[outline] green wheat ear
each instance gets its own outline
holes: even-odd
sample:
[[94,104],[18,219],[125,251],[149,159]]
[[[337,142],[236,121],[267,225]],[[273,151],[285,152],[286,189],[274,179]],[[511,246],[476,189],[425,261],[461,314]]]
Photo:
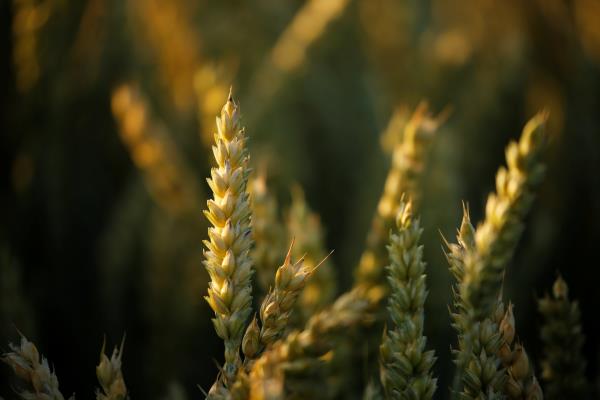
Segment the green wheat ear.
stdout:
[[401,201],[396,221],[397,230],[390,235],[388,277],[391,290],[388,309],[393,326],[385,331],[380,349],[380,378],[387,399],[431,399],[436,389],[436,379],[432,377],[431,369],[435,360],[434,352],[425,350],[426,338],[423,334],[424,312],[424,304],[428,294],[426,287],[425,263],[423,259],[423,247],[420,243],[422,231],[419,220],[412,216],[412,202]]
[[543,178],[544,166],[539,160],[546,140],[544,126],[547,119],[547,113],[539,113],[527,123],[518,142],[512,142],[506,150],[507,168],[501,167],[496,177],[496,192],[488,197],[485,220],[475,230],[471,223],[468,210],[465,206],[463,219],[457,238],[458,244],[448,244],[447,258],[457,283],[454,290],[454,302],[453,325],[458,333],[458,349],[454,351],[458,369],[454,386],[462,399],[491,398],[501,398],[506,379],[498,354],[502,344],[499,327],[504,313],[500,295],[505,268],[512,255],[523,230],[523,220],[533,201],[533,191]]
[[225,363],[223,367],[223,377],[226,384],[233,381],[241,362],[239,351],[247,320],[251,313],[252,289],[251,279],[253,272],[250,250],[252,246],[249,199],[246,190],[249,171],[248,163],[249,159],[246,148],[246,135],[240,123],[240,111],[230,95],[217,120],[217,130],[213,152],[217,166],[211,169],[211,178],[207,181],[213,193],[213,199],[208,200],[208,210],[204,213],[213,226],[208,231],[210,240],[203,241],[206,247],[204,264],[211,278],[206,299],[215,313],[213,321],[217,335],[225,341]]
[[588,394],[588,385],[585,375],[586,363],[582,352],[584,341],[581,324],[581,315],[578,302],[569,300],[568,287],[565,281],[559,276],[553,286],[552,295],[548,295],[538,300],[538,309],[543,318],[543,324],[540,335],[543,345],[542,374],[546,398],[552,400],[557,399],[585,399]]
[[496,191],[488,196],[485,211],[485,219],[477,228],[474,234],[473,246],[466,249],[464,257],[464,274],[463,281],[459,288],[461,297],[472,306],[478,317],[490,316],[496,306],[505,273],[505,269],[513,254],[524,228],[523,220],[531,207],[535,196],[534,191],[542,180],[545,168],[540,159],[547,140],[545,125],[548,115],[543,111],[530,119],[525,126],[518,142],[511,142],[506,150],[507,167],[501,167],[496,174]]

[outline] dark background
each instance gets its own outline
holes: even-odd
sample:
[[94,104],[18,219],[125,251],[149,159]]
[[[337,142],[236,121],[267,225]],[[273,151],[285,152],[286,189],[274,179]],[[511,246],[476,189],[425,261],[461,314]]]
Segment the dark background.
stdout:
[[[17,0],[0,2],[0,43],[1,109],[0,186],[1,200],[0,350],[18,338],[17,328],[35,342],[56,368],[63,393],[91,397],[95,386],[95,368],[104,334],[111,348],[127,332],[123,371],[133,398],[176,399],[178,390],[196,399],[214,380],[223,349],[210,324],[211,311],[203,299],[208,279],[201,262],[207,223],[199,213],[206,199],[211,126],[231,84],[242,108],[254,164],[267,165],[270,182],[285,210],[292,182],[303,185],[309,203],[321,216],[342,289],[349,286],[390,160],[379,140],[394,106],[414,107],[425,98],[435,113],[450,105],[454,112],[435,138],[423,185],[422,216],[430,287],[426,332],[439,357],[435,369],[440,378],[439,398],[445,397],[452,372],[449,348],[455,341],[448,314],[451,278],[442,254],[439,232],[451,238],[460,221],[461,199],[469,202],[474,222],[480,219],[507,141],[518,136],[526,120],[543,107],[550,111],[551,144],[546,154],[548,170],[515,257],[507,272],[506,296],[516,304],[517,331],[535,360],[540,354],[535,298],[549,289],[559,270],[582,307],[589,380],[596,383],[600,359],[598,313],[600,192],[600,6],[593,0],[560,1],[410,1],[376,0],[331,1],[341,8],[318,30],[326,11],[316,10],[304,32],[315,33],[304,57],[288,68],[279,65],[272,51],[296,15],[309,12],[312,2],[295,0],[220,1],[162,0]],[[135,150],[126,145],[110,106],[114,90],[126,82],[136,88],[153,126],[173,150],[168,160],[180,166],[182,191],[195,201],[187,209],[172,205],[172,198],[152,190],[152,174],[134,164]],[[8,367],[2,366],[0,395],[12,398]]]

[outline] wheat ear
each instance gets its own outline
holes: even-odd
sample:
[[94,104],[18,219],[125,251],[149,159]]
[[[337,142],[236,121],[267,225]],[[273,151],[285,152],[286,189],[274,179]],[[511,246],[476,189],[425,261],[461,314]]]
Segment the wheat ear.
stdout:
[[519,141],[510,143],[506,150],[507,167],[501,167],[496,176],[496,192],[489,195],[486,205],[484,221],[476,228],[474,246],[466,252],[464,260],[464,278],[460,288],[460,296],[472,305],[477,314],[484,317],[490,315],[496,303],[501,288],[506,266],[513,254],[524,228],[523,220],[530,208],[534,199],[534,191],[543,178],[545,168],[540,159],[542,151],[547,140],[545,128],[547,113],[542,112],[536,115],[525,125]]
[[[20,345],[9,344],[10,352],[3,354],[1,359],[12,368],[15,374],[22,382],[26,386],[17,392],[20,398],[24,400],[38,399],[49,400],[65,400],[59,389],[59,384],[58,379],[53,370],[51,370],[47,359],[40,355],[35,345],[22,335]],[[75,400],[74,395],[68,400]]]
[[254,318],[248,327],[244,336],[242,347],[245,357],[254,358],[260,354],[263,348],[269,346],[281,337],[288,323],[289,318],[297,299],[305,285],[307,279],[312,275],[314,268],[307,266],[302,258],[295,263],[291,263],[291,256],[294,243],[292,242],[282,266],[277,269],[275,280],[275,284],[263,301],[260,308],[260,321],[262,325],[259,329],[257,318]]
[[502,341],[501,347],[498,355],[506,371],[506,376],[504,392],[508,399],[513,400],[543,400],[543,394],[540,386],[535,374],[533,366],[523,345],[519,342],[515,340],[516,332],[513,308],[513,304],[509,303],[508,307],[504,316],[499,325]]
[[328,308],[313,316],[308,322],[304,330],[291,332],[286,337],[275,343],[259,357],[253,365],[246,380],[251,399],[273,399],[284,398],[287,392],[312,391],[308,398],[315,394],[319,397],[323,397],[323,388],[308,383],[301,377],[317,373],[322,368],[327,353],[333,349],[340,338],[346,336],[349,329],[372,321],[369,315],[375,303],[364,298],[358,291],[354,290],[339,297],[337,301]]
[[567,283],[559,276],[553,286],[552,294],[538,300],[538,309],[543,318],[543,323],[540,336],[543,344],[542,379],[546,396],[548,400],[569,399],[585,399],[589,388],[585,375],[586,363],[583,354],[584,337],[582,332],[581,319],[581,313],[577,302],[569,300]]
[[225,363],[223,367],[225,382],[232,381],[241,363],[239,349],[246,326],[246,322],[251,312],[252,289],[251,278],[253,272],[252,261],[249,254],[252,243],[251,235],[249,199],[246,190],[249,171],[245,132],[240,123],[240,111],[230,95],[217,120],[217,132],[214,136],[215,142],[213,153],[217,166],[211,169],[211,176],[208,183],[213,192],[213,199],[208,200],[208,210],[204,213],[212,225],[208,231],[210,240],[203,241],[206,247],[204,264],[210,276],[207,301],[216,314],[213,321],[217,335],[225,341]]
[[385,330],[380,350],[380,377],[387,399],[431,399],[436,389],[436,379],[432,377],[431,369],[435,360],[434,352],[425,350],[426,338],[423,334],[424,312],[424,304],[427,297],[425,266],[423,259],[423,246],[419,244],[422,231],[419,220],[412,216],[412,202],[401,201],[396,221],[397,230],[390,235],[388,277],[391,290],[388,309],[393,325],[390,329]]
[[463,220],[458,235],[458,244],[448,244],[447,256],[451,271],[456,279],[454,325],[458,333],[459,348],[455,352],[458,369],[455,385],[456,390],[462,386],[462,396],[467,399],[482,396],[489,398],[501,397],[506,378],[498,355],[502,342],[499,327],[504,314],[503,307],[499,299],[505,268],[512,255],[523,230],[523,219],[531,206],[534,196],[533,191],[543,177],[544,167],[539,159],[546,140],[544,126],[547,119],[547,113],[539,113],[525,125],[520,140],[509,145],[506,151],[507,168],[501,167],[496,176],[496,193],[489,195],[486,207],[486,218],[476,231],[472,226],[467,208],[465,206]]
[[106,343],[104,340],[101,351],[99,364],[96,368],[96,373],[100,388],[97,392],[96,396],[97,400],[124,400],[128,398],[127,393],[127,389],[124,380],[121,368],[122,364],[122,359],[125,337],[123,337],[120,348],[115,347],[109,359],[105,352],[105,347]]

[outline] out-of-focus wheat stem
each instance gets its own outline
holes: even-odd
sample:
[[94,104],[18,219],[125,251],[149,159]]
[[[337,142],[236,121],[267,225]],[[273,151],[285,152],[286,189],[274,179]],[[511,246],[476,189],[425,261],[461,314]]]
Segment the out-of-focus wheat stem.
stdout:
[[295,239],[295,245],[293,254],[296,258],[304,256],[305,263],[310,268],[314,268],[320,261],[321,263],[303,290],[297,305],[294,319],[303,325],[310,317],[332,302],[337,290],[336,277],[331,260],[327,257],[324,242],[324,232],[318,215],[311,210],[300,186],[293,186],[292,191],[292,202],[287,217],[287,223],[288,237]]
[[434,133],[445,118],[444,114],[434,118],[429,114],[426,103],[421,103],[417,108],[410,119],[404,124],[405,114],[401,109],[396,110],[391,119],[386,131],[403,129],[402,139],[394,146],[392,163],[386,179],[384,189],[377,208],[367,239],[366,248],[362,255],[358,266],[355,272],[355,285],[364,288],[369,288],[378,285],[385,285],[385,278],[384,268],[388,263],[387,253],[385,248],[390,230],[393,226],[402,194],[405,193],[417,202],[419,197],[417,186],[418,180],[423,169],[426,155]]
[[255,122],[259,119],[279,90],[284,84],[290,75],[299,70],[305,63],[308,51],[313,44],[323,37],[327,27],[340,16],[350,3],[350,0],[308,0],[303,5],[279,37],[262,66],[252,80],[252,97],[256,105],[252,113],[249,117],[249,124],[253,126]]
[[[19,389],[17,393],[24,400],[38,399],[42,400],[65,400],[59,389],[59,384],[58,379],[54,372],[50,369],[49,364],[47,359],[40,355],[35,345],[23,336],[21,336],[21,342],[19,346],[10,343],[9,346],[11,351],[2,355],[2,361],[11,366],[16,376],[21,379],[25,387]],[[68,400],[75,400],[73,396]]]
[[214,120],[214,115],[219,112],[221,106],[222,98],[227,95],[227,87],[223,82],[231,82],[230,78],[233,74],[230,70],[231,68],[216,64],[205,62],[197,68],[194,74],[194,90],[196,95],[197,105],[197,116],[200,127],[200,136],[203,143],[207,146],[212,143],[213,137],[212,131]]
[[40,32],[43,28],[52,14],[55,4],[53,0],[36,1],[28,0],[12,0],[14,12],[12,22],[13,48],[13,61],[15,69],[17,90],[22,93],[26,93],[35,86],[43,71],[38,57],[39,37]]
[[232,382],[241,363],[239,350],[246,327],[246,322],[251,312],[252,289],[251,278],[253,271],[250,251],[252,244],[251,233],[249,196],[246,190],[249,171],[245,132],[241,125],[239,108],[230,95],[217,120],[217,129],[213,151],[217,167],[211,168],[211,178],[207,180],[213,192],[213,199],[208,200],[208,210],[204,213],[213,226],[209,230],[209,240],[203,241],[206,247],[204,264],[211,278],[206,299],[215,313],[213,321],[217,334],[225,341],[225,362],[223,370],[226,385]]
[[581,324],[581,313],[577,301],[569,301],[568,287],[565,281],[559,276],[553,286],[552,294],[538,300],[538,309],[543,318],[543,323],[540,336],[543,344],[542,377],[546,398],[551,400],[566,399],[585,399],[589,388],[585,375],[586,362],[582,352],[584,341]]
[[391,233],[389,249],[390,264],[387,268],[389,274],[388,278],[391,290],[388,309],[393,325],[385,331],[380,350],[380,377],[387,399],[431,399],[436,389],[436,379],[432,377],[431,369],[435,360],[434,352],[425,350],[426,338],[423,334],[424,314],[424,304],[427,297],[425,266],[423,259],[423,247],[419,243],[422,232],[419,220],[412,216],[412,202],[401,201],[396,221],[397,231]]
[[256,245],[252,251],[252,255],[257,273],[257,281],[264,294],[267,293],[272,285],[280,261],[285,251],[285,229],[279,218],[279,211],[277,201],[275,197],[269,190],[265,173],[262,172],[250,179],[249,187],[252,209],[252,221],[253,237]]
[[192,106],[194,98],[194,75],[201,62],[199,33],[195,28],[192,20],[193,10],[192,3],[180,0],[165,1],[157,0],[134,0],[126,3],[131,14],[132,32],[153,57],[157,68],[158,79],[163,89],[177,109],[184,111],[188,110]]
[[196,183],[193,173],[185,166],[184,159],[162,125],[158,122],[152,119],[147,105],[139,91],[129,84],[125,84],[120,86],[113,91],[111,102],[112,110],[118,124],[120,137],[130,153],[134,163],[144,174],[146,185],[155,200],[168,211],[174,213],[190,212],[194,214],[201,214],[199,205],[203,196],[202,191]]

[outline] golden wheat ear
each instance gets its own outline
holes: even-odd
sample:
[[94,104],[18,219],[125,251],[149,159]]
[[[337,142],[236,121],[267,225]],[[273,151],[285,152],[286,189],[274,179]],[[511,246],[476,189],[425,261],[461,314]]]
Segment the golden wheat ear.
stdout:
[[102,348],[100,354],[100,358],[99,363],[96,368],[96,374],[100,387],[96,396],[97,400],[124,400],[128,398],[127,394],[127,390],[121,369],[122,365],[122,359],[125,340],[125,334],[122,339],[120,347],[115,347],[109,359],[105,352],[106,342],[106,338],[104,338]]
[[250,219],[251,213],[248,194],[246,190],[249,172],[249,157],[246,148],[246,137],[244,129],[241,125],[239,106],[233,101],[231,92],[216,121],[217,131],[214,136],[215,142],[213,149],[216,167],[212,168],[208,183],[213,193],[213,198],[207,201],[208,209],[204,213],[213,226],[208,229],[209,240],[203,241],[206,247],[204,264],[210,276],[207,301],[215,313],[213,321],[217,335],[225,341],[225,362],[223,368],[224,383],[233,382],[241,363],[240,347],[247,323],[248,318],[252,312],[252,283],[253,267],[250,251],[253,244]]

